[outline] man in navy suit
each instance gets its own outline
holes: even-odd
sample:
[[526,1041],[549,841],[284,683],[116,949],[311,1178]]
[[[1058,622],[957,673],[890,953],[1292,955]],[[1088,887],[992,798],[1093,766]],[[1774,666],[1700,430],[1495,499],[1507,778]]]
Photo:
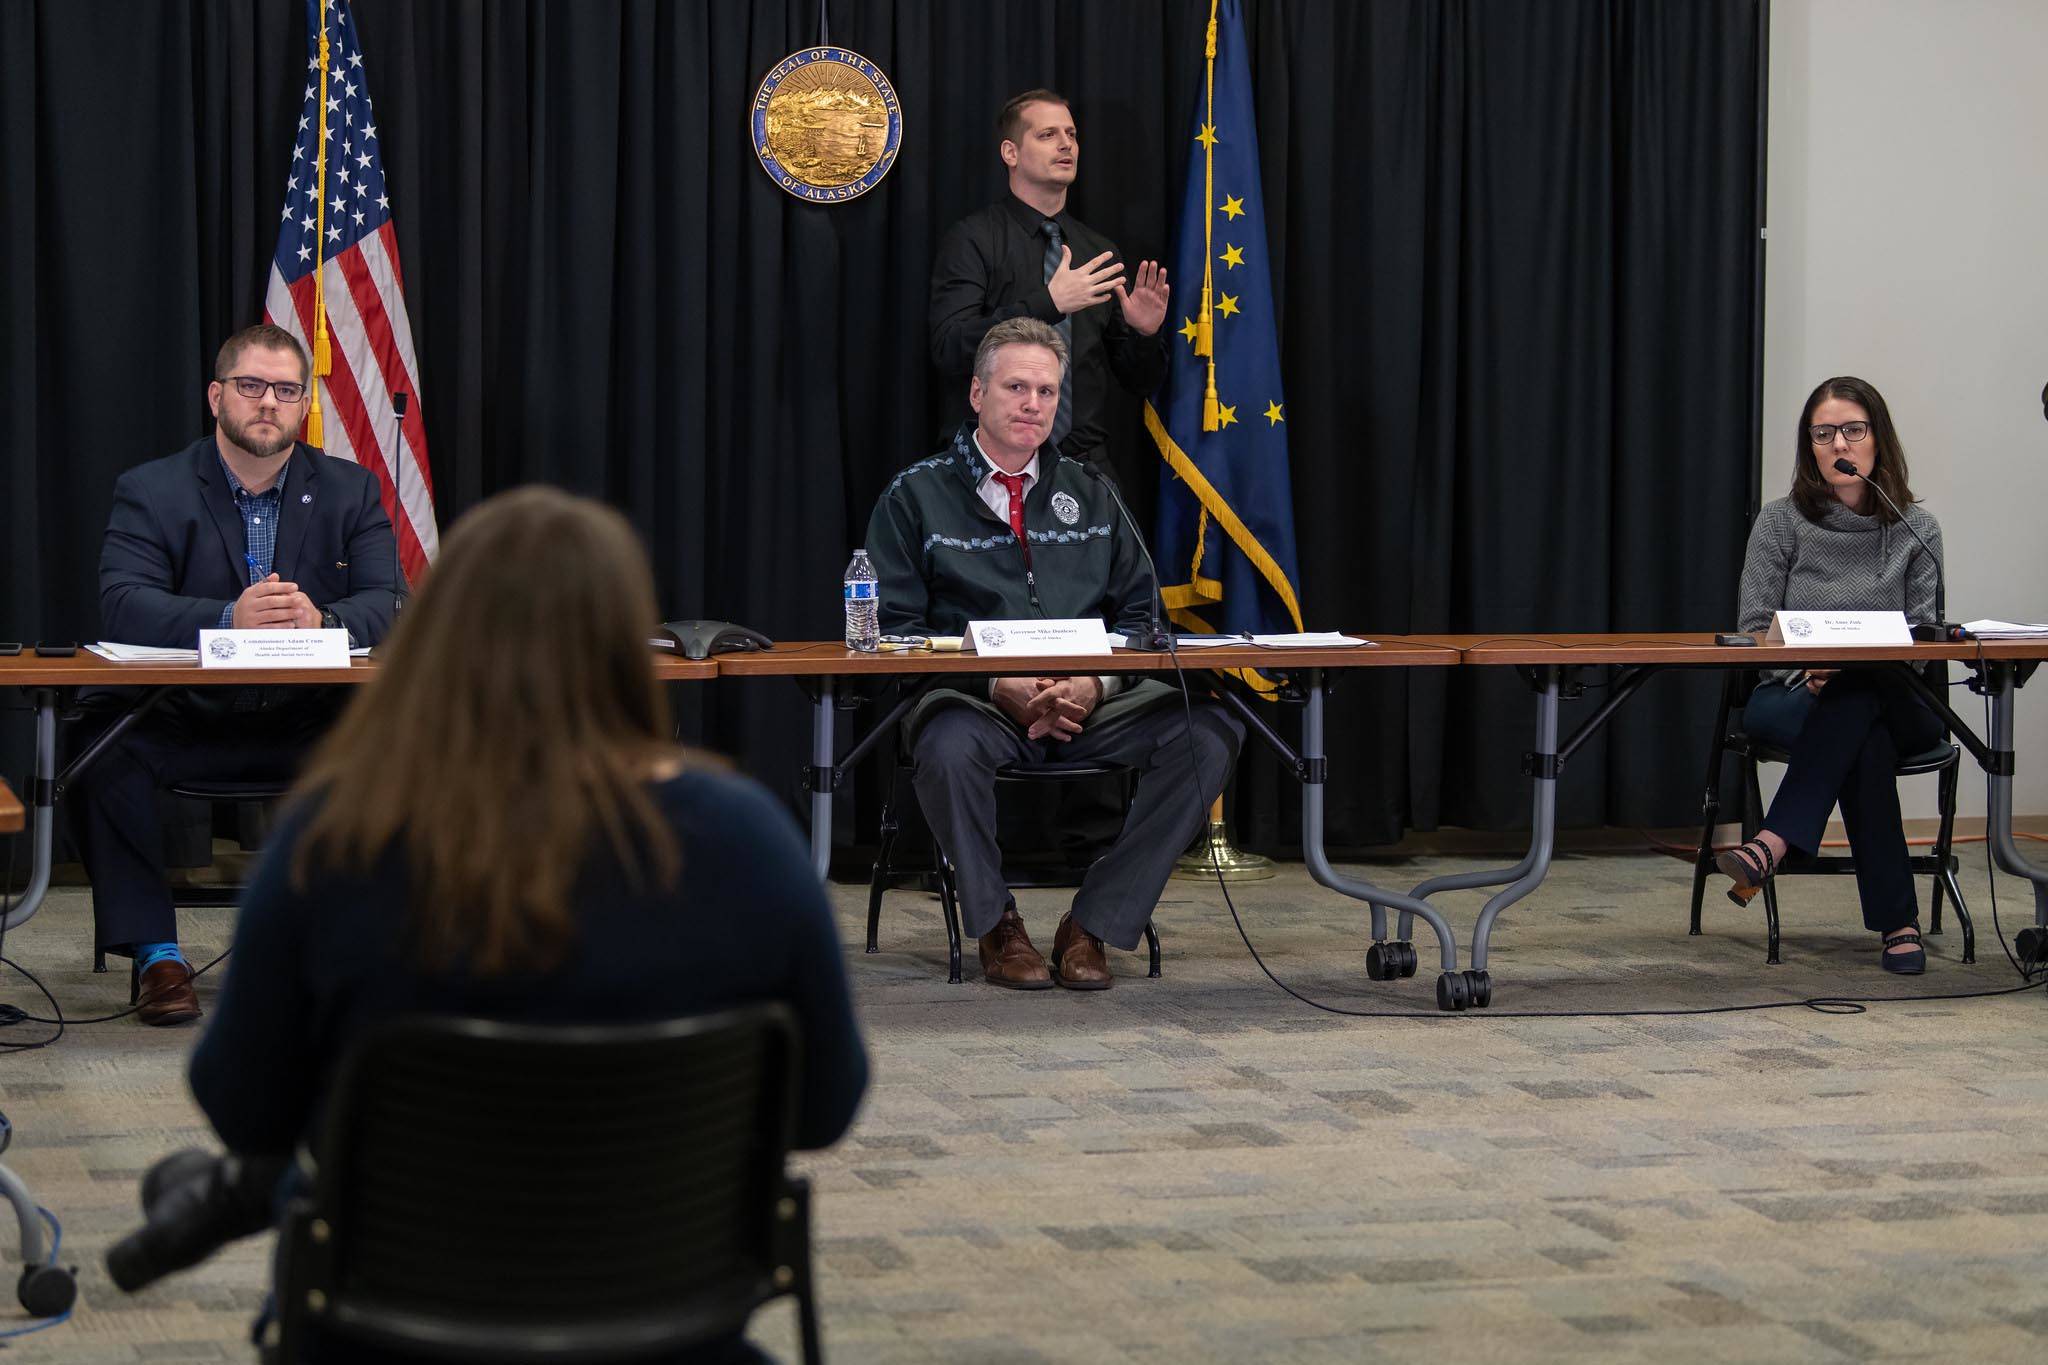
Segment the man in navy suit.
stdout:
[[[202,628],[347,629],[352,646],[376,645],[388,632],[394,612],[394,539],[373,473],[298,442],[311,375],[303,347],[283,329],[261,324],[238,333],[221,346],[207,392],[217,431],[182,451],[128,470],[117,482],[100,564],[102,638],[123,643],[193,648]],[[133,958],[133,999],[145,1024],[188,1023],[201,1013],[177,936],[175,912],[165,880],[157,789],[185,781],[253,781],[286,778],[344,701],[339,689],[244,688],[175,692],[129,729],[79,777],[68,804],[93,893],[97,943],[103,950]]]

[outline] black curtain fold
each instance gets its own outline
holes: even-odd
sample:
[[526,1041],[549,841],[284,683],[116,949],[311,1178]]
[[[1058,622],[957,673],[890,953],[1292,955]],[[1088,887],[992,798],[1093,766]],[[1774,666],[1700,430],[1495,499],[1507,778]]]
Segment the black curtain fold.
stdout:
[[[1084,151],[1073,208],[1136,258],[1166,256],[1175,230],[1207,5],[1176,0],[931,5],[920,0],[831,0],[830,37],[876,61],[895,83],[906,120],[900,162],[873,192],[832,208],[796,202],[760,174],[746,136],[746,110],[766,70],[818,36],[815,1],[355,4],[396,221],[442,526],[497,489],[544,479],[618,504],[647,540],[666,612],[741,620],[784,638],[830,637],[838,628],[837,577],[886,478],[936,446],[944,392],[926,365],[925,296],[933,247],[948,223],[1002,191],[991,118],[1009,92],[1049,84],[1073,99]],[[1708,629],[1730,618],[1748,511],[1760,1],[1247,0],[1272,274],[1279,306],[1303,599],[1312,625],[1384,632]],[[259,315],[306,69],[302,7],[251,0],[78,4],[0,4],[0,211],[11,267],[0,279],[1,638],[95,638],[97,548],[115,475],[204,431],[202,390],[218,340]],[[1505,830],[1525,824],[1529,693],[1513,675],[1461,670],[1347,676],[1331,713],[1330,840],[1364,846],[1444,822]],[[1574,764],[1560,794],[1565,824],[1688,820],[1711,686],[1685,677],[1653,685]],[[791,796],[806,738],[794,689],[727,683],[676,691],[686,729]],[[1284,852],[1298,840],[1298,788],[1269,757],[1247,753],[1233,799],[1241,841]],[[1148,524],[1159,470],[1129,402],[1107,456]],[[26,727],[7,718],[0,759],[18,776]],[[1198,282],[1175,281],[1180,312]]]

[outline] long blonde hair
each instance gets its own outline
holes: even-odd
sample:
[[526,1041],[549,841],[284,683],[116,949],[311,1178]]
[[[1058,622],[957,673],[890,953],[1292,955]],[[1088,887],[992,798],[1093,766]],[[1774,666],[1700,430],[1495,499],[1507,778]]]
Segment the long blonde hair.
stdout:
[[627,520],[602,504],[536,485],[494,496],[459,520],[424,587],[404,613],[386,663],[360,692],[311,758],[297,791],[318,803],[295,853],[292,884],[301,889],[323,872],[369,872],[393,848],[402,848],[411,880],[407,919],[413,946],[429,967],[462,962],[480,975],[553,966],[575,935],[574,884],[600,834],[637,883],[673,884],[681,864],[675,837],[649,793],[649,776],[677,755],[648,643],[649,627],[659,619],[647,558]]

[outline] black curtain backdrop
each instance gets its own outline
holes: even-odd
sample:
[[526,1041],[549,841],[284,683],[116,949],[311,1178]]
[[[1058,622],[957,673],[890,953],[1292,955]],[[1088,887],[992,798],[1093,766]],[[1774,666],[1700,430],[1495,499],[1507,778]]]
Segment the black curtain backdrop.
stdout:
[[[929,258],[949,222],[1002,192],[990,119],[1007,93],[1045,83],[1070,95],[1084,139],[1075,210],[1137,257],[1166,255],[1182,184],[1207,6],[1199,0],[830,0],[830,38],[879,62],[902,96],[906,130],[899,164],[875,192],[832,208],[788,198],[755,165],[745,128],[750,97],[775,61],[818,38],[817,0],[722,2],[354,3],[393,198],[442,526],[497,489],[543,479],[619,505],[644,533],[669,614],[731,618],[791,639],[838,632],[838,574],[886,477],[936,446],[924,319]],[[1761,1],[1246,0],[1289,412],[1302,599],[1311,626],[1394,633],[1710,629],[1730,620],[1749,507]],[[95,562],[115,474],[206,431],[203,386],[219,339],[259,316],[305,69],[303,9],[295,0],[0,4],[0,208],[9,256],[0,280],[1,638],[97,638]],[[1465,672],[1346,677],[1331,711],[1330,841],[1355,848],[1446,823],[1501,830],[1525,825],[1529,694],[1514,675]],[[1564,824],[1672,824],[1692,819],[1712,683],[1673,677],[1653,686],[1573,762],[1559,801]],[[676,692],[686,732],[793,796],[806,715],[795,688],[730,682]],[[1247,753],[1234,798],[1240,842],[1283,853],[1298,840],[1298,789],[1268,757]],[[1147,525],[1158,467],[1131,407],[1110,458]],[[26,725],[7,717],[5,763],[20,774]]]

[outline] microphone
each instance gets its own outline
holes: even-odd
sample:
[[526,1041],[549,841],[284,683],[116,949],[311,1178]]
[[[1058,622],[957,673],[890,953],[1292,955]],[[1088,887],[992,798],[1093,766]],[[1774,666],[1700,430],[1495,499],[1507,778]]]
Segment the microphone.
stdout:
[[[1945,606],[1945,585],[1942,561],[1881,487],[1862,473],[1854,463],[1845,457],[1836,457],[1832,466],[1837,472],[1858,478],[1884,502],[1932,561],[1937,578],[1937,617],[1943,614]],[[1938,642],[1967,639],[1967,634],[1960,626],[1937,620],[1937,622],[1911,625],[1911,636],[1917,640]]]
[[1152,583],[1152,592],[1148,601],[1149,620],[1143,632],[1124,632],[1131,648],[1156,652],[1162,650],[1172,651],[1173,639],[1164,624],[1163,596],[1157,571],[1145,539],[1112,480],[1091,462],[1076,460],[1084,472],[1095,478],[1109,492],[1144,559]]

